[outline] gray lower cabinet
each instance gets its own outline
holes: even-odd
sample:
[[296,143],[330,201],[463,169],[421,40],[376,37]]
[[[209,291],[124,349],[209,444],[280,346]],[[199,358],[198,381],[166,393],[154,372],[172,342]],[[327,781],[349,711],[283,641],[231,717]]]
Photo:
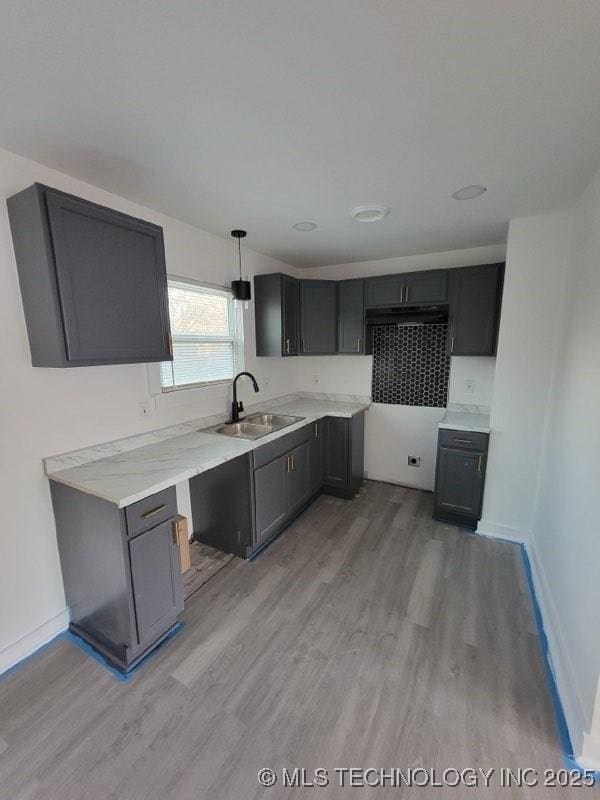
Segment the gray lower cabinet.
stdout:
[[311,495],[310,476],[310,441],[307,441],[293,449],[288,456],[286,479],[287,507],[288,514],[293,514],[308,500]]
[[300,348],[300,355],[316,355],[335,354],[337,347],[337,283],[333,281],[321,280],[300,280],[300,329],[301,333]]
[[504,264],[491,264],[455,269],[451,270],[451,286],[449,348],[452,355],[463,356],[490,356],[495,354],[499,319]]
[[40,184],[35,184],[8,199],[8,209],[33,366],[68,367],[172,360],[163,233],[161,227]]
[[488,434],[440,429],[439,433],[436,469],[434,515],[436,519],[472,528],[476,527],[481,515],[488,444]]
[[65,593],[70,615],[70,629],[88,642],[110,662],[122,671],[129,671],[154,647],[160,643],[176,623],[184,605],[179,553],[173,529],[173,518],[177,512],[174,486],[123,509],[109,502],[51,480],[51,490]]
[[252,497],[251,483],[249,477],[251,472],[250,455],[245,454],[190,478],[189,485],[192,514],[192,527],[194,540],[245,558],[253,548]]
[[254,474],[255,509],[255,546],[259,547],[271,538],[283,525],[288,515],[288,500],[287,479],[289,456],[285,455],[280,457],[256,470]]
[[173,522],[169,520],[133,538],[129,543],[129,551],[138,639],[140,643],[151,643],[174,624],[177,616],[183,609],[182,583],[179,578],[180,566],[178,550],[173,538]]
[[363,484],[364,478],[364,411],[349,418],[326,417],[325,422],[323,448],[324,471],[323,476],[323,491],[343,497],[350,498],[354,496]]
[[363,354],[365,349],[364,330],[364,282],[360,280],[348,280],[338,282],[338,329],[337,352],[341,354]]
[[312,434],[310,439],[309,458],[309,473],[310,493],[313,494],[319,492],[324,482],[324,447],[326,424],[326,419],[321,419],[314,423]]
[[302,510],[321,492],[332,494],[351,499],[363,483],[364,467],[364,411],[351,418],[324,418],[254,450],[254,469],[252,475],[254,487],[255,552],[278,534]]

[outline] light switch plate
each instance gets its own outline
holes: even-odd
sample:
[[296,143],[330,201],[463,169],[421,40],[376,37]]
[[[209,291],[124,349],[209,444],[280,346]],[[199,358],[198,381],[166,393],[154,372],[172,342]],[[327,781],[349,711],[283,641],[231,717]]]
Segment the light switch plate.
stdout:
[[472,378],[468,378],[464,380],[464,392],[472,394],[475,390],[475,380]]

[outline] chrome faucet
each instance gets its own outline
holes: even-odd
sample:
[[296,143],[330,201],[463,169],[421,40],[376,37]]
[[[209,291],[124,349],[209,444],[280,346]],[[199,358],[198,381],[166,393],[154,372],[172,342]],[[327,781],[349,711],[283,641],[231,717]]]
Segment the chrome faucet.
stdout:
[[253,384],[254,391],[258,393],[259,388],[255,378],[250,372],[243,371],[236,375],[233,380],[233,398],[231,414],[231,422],[238,422],[240,419],[240,412],[244,412],[243,403],[237,401],[237,381],[242,376],[246,376],[250,378]]

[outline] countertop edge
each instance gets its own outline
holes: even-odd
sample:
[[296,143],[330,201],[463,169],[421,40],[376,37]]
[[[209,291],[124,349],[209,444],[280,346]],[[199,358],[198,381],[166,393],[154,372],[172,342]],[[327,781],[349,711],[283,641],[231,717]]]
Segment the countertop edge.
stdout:
[[[258,448],[280,438],[285,435],[326,417],[350,418],[367,410],[371,404],[364,404],[356,403],[357,407],[354,411],[338,411],[331,409],[321,412],[308,414],[294,424],[256,440],[235,440],[246,447],[240,448],[240,452],[217,457],[196,467],[183,470],[166,479],[152,484],[140,491],[125,497],[114,497],[96,490],[69,477],[70,470],[76,470],[78,466],[71,467],[54,472],[46,472],[48,479],[65,485],[82,492],[116,505],[119,509],[124,508],[157,492],[217,467],[229,461],[253,451]],[[215,432],[199,428],[197,432],[221,441],[225,437]],[[182,436],[188,435],[182,432]]]

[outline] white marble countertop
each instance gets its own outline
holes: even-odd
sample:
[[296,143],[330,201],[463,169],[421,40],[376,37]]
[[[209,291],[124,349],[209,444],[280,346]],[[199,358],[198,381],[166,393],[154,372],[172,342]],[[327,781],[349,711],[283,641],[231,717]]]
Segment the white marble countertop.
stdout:
[[[311,398],[294,400],[284,404],[271,404],[267,401],[260,411],[304,417],[301,421],[256,440],[235,439],[202,429],[211,425],[211,420],[185,424],[188,431],[190,425],[197,424],[199,429],[132,449],[118,451],[119,442],[103,445],[116,449],[111,455],[62,469],[56,469],[60,464],[60,456],[46,460],[46,473],[51,479],[114,503],[121,508],[177,483],[186,480],[326,416],[350,417],[368,408],[369,403],[343,402]],[[75,457],[68,455],[62,458],[66,463]]]
[[438,428],[458,430],[473,432],[490,433],[490,417],[489,408],[477,406],[464,406],[457,405],[449,407],[439,424]]

